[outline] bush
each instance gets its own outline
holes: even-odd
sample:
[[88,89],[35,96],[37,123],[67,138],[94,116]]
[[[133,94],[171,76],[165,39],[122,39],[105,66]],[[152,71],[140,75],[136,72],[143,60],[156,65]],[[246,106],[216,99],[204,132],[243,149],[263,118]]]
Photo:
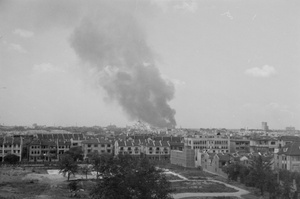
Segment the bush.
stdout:
[[17,164],[19,162],[20,158],[19,156],[13,154],[9,154],[4,157],[4,162],[10,164]]

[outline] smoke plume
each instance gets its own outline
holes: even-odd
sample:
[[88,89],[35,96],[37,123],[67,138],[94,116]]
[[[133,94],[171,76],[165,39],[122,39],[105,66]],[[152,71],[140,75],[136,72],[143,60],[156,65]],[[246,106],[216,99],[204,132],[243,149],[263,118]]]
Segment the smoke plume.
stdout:
[[168,103],[174,96],[174,85],[170,82],[165,81],[161,76],[159,71],[155,64],[155,57],[152,51],[147,44],[145,35],[142,29],[131,10],[122,8],[106,3],[94,13],[83,19],[79,25],[74,31],[71,37],[71,45],[81,60],[87,63],[98,70],[101,75],[99,75],[101,85],[106,91],[110,98],[117,101],[132,120],[138,119],[157,127],[174,127],[176,123],[174,116],[176,111],[170,107]]

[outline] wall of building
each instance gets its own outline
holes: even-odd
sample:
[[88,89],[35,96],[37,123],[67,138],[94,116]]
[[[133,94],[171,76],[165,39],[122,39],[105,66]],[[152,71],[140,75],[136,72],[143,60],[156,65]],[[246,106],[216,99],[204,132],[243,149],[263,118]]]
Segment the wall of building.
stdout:
[[171,164],[183,166],[183,167],[194,168],[195,166],[195,151],[192,149],[184,148],[183,151],[175,150],[171,150],[170,160]]

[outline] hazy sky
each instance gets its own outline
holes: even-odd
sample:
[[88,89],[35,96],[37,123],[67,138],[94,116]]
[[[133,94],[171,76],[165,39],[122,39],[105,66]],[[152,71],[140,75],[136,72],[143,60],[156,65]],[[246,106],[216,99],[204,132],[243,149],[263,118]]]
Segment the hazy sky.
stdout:
[[[35,123],[42,125],[71,125],[86,126],[115,124],[119,126],[132,125],[138,118],[144,118],[156,124],[172,123],[175,116],[177,127],[198,128],[240,128],[244,127],[261,128],[261,121],[266,121],[271,129],[282,129],[289,125],[300,129],[300,2],[281,0],[260,1],[238,0],[196,0],[102,1],[49,1],[28,0],[22,1],[0,1],[0,123],[8,125],[31,125]],[[144,113],[138,112],[144,108],[144,100],[148,101]]]

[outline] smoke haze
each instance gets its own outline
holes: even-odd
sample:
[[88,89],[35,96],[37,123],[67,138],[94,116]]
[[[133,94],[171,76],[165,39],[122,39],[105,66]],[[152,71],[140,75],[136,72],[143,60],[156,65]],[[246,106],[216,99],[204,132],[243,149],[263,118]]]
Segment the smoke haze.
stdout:
[[147,44],[145,34],[132,13],[132,8],[126,6],[122,7],[114,5],[114,3],[104,1],[98,9],[82,19],[81,23],[75,28],[71,38],[71,45],[82,61],[97,69],[99,73],[100,83],[111,99],[117,101],[132,120],[141,120],[157,127],[174,127],[176,123],[174,116],[176,111],[170,107],[168,103],[174,96],[174,85],[170,82],[168,82],[162,78],[158,69],[155,64],[155,57],[152,51]]

